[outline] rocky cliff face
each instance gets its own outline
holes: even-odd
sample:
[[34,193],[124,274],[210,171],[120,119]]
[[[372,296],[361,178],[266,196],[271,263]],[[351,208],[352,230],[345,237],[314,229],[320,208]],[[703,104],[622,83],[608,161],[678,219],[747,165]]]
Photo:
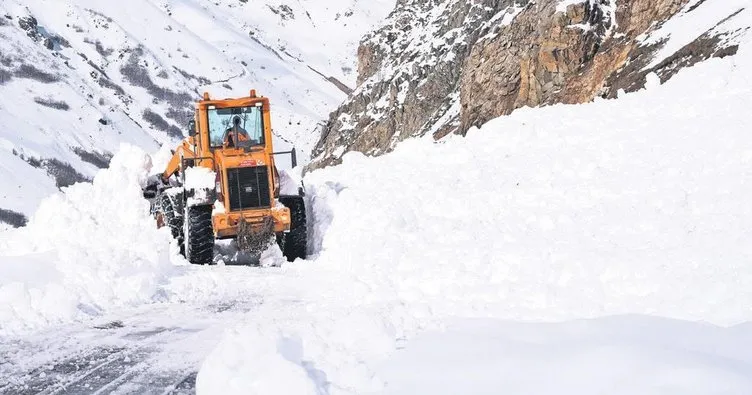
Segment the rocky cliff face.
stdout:
[[[709,58],[733,55],[737,49],[734,38],[747,31],[732,25],[734,14],[714,16],[707,12],[717,0],[490,0],[467,1],[446,0],[400,0],[385,24],[362,41],[359,51],[359,86],[344,105],[332,114],[314,153],[313,168],[336,163],[344,152],[355,150],[371,155],[387,152],[405,138],[432,134],[437,139],[454,132],[460,133],[524,106],[588,102],[596,97],[615,98],[620,91],[630,92],[643,88],[648,74],[655,72],[663,82],[683,68]],[[684,28],[683,34],[672,35],[676,24]]]

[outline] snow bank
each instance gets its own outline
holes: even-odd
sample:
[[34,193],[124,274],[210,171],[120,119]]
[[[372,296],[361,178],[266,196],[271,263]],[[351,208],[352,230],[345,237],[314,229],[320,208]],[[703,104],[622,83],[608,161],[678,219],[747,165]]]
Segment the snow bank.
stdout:
[[113,158],[109,169],[100,171],[92,183],[77,184],[43,201],[26,228],[8,234],[9,238],[2,243],[0,262],[0,334],[42,325],[99,314],[105,306],[134,304],[161,298],[159,288],[172,270],[169,234],[157,229],[149,213],[149,203],[141,196],[141,185],[145,180],[151,167],[150,157],[140,149],[124,144],[120,152]]
[[[747,301],[752,299],[752,250],[747,242],[752,213],[747,201],[752,181],[749,174],[751,141],[744,132],[750,125],[744,114],[742,95],[725,108],[702,101],[655,100],[640,105],[649,95],[637,95],[624,99],[635,111],[622,111],[615,101],[578,109],[558,107],[547,110],[544,118],[530,110],[492,123],[464,139],[438,146],[426,141],[410,142],[388,158],[373,160],[353,157],[342,167],[311,175],[309,183],[337,183],[341,189],[333,209],[333,218],[323,242],[318,264],[333,271],[345,270],[369,286],[362,298],[404,301],[444,316],[465,315],[530,320],[568,319],[613,314],[642,313],[731,324],[752,318]],[[681,119],[671,115],[683,113],[690,116]]]
[[[190,197],[188,197],[185,204],[188,206],[192,206],[204,204],[215,201],[214,195],[216,179],[216,173],[210,169],[203,167],[193,167],[185,170],[185,181],[184,188],[187,190],[194,190]],[[223,210],[220,203],[216,206],[216,210]]]
[[[315,266],[285,266],[284,303],[270,296],[251,322],[230,332],[207,360],[199,375],[198,393],[260,393],[274,382],[287,382],[278,375],[254,374],[258,356],[277,361],[290,383],[298,383],[305,370],[311,386],[280,388],[275,393],[293,393],[299,388],[333,394],[379,393],[390,383],[376,368],[397,346],[398,341],[457,317],[493,318],[518,321],[561,321],[625,314],[643,314],[728,325],[752,320],[752,256],[749,195],[752,191],[752,138],[746,105],[752,90],[746,71],[752,68],[752,57],[744,44],[735,59],[713,60],[684,71],[667,83],[612,101],[601,100],[588,105],[524,109],[470,131],[466,138],[451,137],[436,144],[429,139],[405,141],[391,154],[373,159],[352,152],[343,157],[343,165],[314,172],[305,177]],[[652,366],[666,368],[649,377],[637,375],[633,388],[660,388],[662,383],[652,378],[675,373],[666,366],[673,356],[662,353]],[[592,344],[564,355],[584,359],[581,372],[606,360],[604,355],[588,357]],[[286,358],[285,339],[294,339],[302,351],[293,358]],[[631,345],[612,354],[628,367]],[[714,369],[716,365],[694,360],[688,369]],[[621,375],[604,379],[616,387]],[[649,361],[653,354],[645,354],[634,360]],[[703,93],[697,93],[697,81],[703,81]],[[559,368],[563,359],[546,365]]]
[[749,327],[721,328],[703,324],[648,317],[625,316],[586,321],[577,321],[559,324],[526,324],[485,320],[454,323],[446,331],[427,333],[408,343],[380,368],[379,372],[389,384],[383,393],[388,395],[429,394],[439,395],[469,393],[478,395],[503,393],[524,394],[696,394],[722,393],[727,394],[752,394],[752,356],[747,352],[752,346],[752,337],[748,334]]
[[[331,219],[317,264],[325,269],[346,271],[369,286],[361,296],[369,300],[398,300],[430,310],[436,316],[491,316],[524,320],[559,320],[615,314],[643,313],[729,325],[751,319],[752,281],[752,247],[748,244],[752,211],[747,199],[752,189],[752,140],[745,102],[751,90],[744,70],[750,58],[744,57],[728,61],[713,61],[678,76],[675,82],[613,101],[600,101],[590,105],[525,109],[469,132],[468,138],[457,138],[437,144],[427,139],[406,142],[391,155],[371,160],[356,153],[345,157],[344,165],[311,174],[306,181],[317,188],[334,188]],[[710,94],[697,95],[695,81],[701,80]]]

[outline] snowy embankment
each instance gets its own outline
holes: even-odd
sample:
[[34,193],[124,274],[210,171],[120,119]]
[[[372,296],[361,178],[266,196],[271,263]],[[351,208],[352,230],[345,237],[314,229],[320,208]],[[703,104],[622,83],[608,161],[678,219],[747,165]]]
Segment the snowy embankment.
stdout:
[[474,320],[451,325],[442,333],[429,333],[408,344],[405,350],[396,352],[395,356],[376,371],[390,384],[385,393],[392,395],[432,394],[437,395],[463,394],[486,395],[503,393],[541,395],[552,394],[748,394],[752,386],[752,359],[748,351],[752,345],[749,324],[732,328],[721,328],[706,324],[639,316],[621,316],[550,324],[538,324]]
[[[483,355],[483,344],[494,344],[475,327],[458,333],[479,339],[478,354],[464,358],[499,367],[493,374],[520,378],[512,388],[518,393],[550,393],[530,371],[544,367],[578,370],[573,380],[557,380],[556,394],[579,389],[592,394],[602,388],[709,393],[726,385],[730,393],[749,393],[752,365],[749,356],[736,352],[750,344],[738,331],[681,321],[667,324],[643,318],[623,318],[626,335],[601,317],[626,314],[650,315],[729,326],[752,320],[752,248],[751,243],[752,140],[747,105],[752,89],[748,75],[752,62],[746,46],[736,58],[710,61],[685,71],[661,87],[654,78],[648,89],[613,101],[598,101],[590,105],[524,109],[469,132],[468,136],[435,143],[427,139],[404,142],[394,153],[376,159],[348,153],[343,165],[309,174],[306,181],[318,228],[325,231],[315,265],[295,268],[301,297],[281,310],[278,305],[263,306],[246,325],[232,330],[205,363],[197,381],[199,391],[210,393],[367,393],[374,392],[431,393],[431,388],[413,392],[380,366],[394,364],[414,373],[413,380],[433,379],[446,373],[439,365],[424,367],[424,362],[449,354],[453,348],[427,349],[408,343],[406,352],[419,356],[407,363],[387,359],[404,339],[461,317],[543,322],[595,318],[579,336],[582,342],[558,340],[568,329],[511,325],[517,338],[536,330],[544,340],[509,341]],[[727,343],[739,349],[705,348],[673,339],[699,332],[711,344]],[[619,365],[626,369],[643,364],[656,369],[631,370],[631,374],[609,374],[603,365]],[[503,354],[529,357],[523,368]],[[585,386],[595,372],[605,373],[601,381]],[[569,366],[567,356],[580,363]]]
[[58,194],[44,200],[26,228],[4,234],[1,244],[2,252],[0,271],[0,333],[32,328],[47,324],[99,314],[105,306],[143,303],[157,299],[159,286],[171,271],[169,234],[156,229],[154,221],[149,218],[149,204],[141,195],[140,183],[147,178],[151,160],[142,150],[126,145],[123,150],[111,161],[110,168],[99,173],[92,184],[77,184]]

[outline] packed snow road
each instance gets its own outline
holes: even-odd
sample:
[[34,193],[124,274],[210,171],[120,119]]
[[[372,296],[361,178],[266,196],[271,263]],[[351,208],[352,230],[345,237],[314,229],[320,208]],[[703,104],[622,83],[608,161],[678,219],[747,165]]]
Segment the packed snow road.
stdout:
[[[255,313],[265,301],[262,296],[249,291],[236,298],[220,299],[206,303],[191,302],[157,303],[111,312],[83,322],[60,325],[28,335],[21,333],[0,338],[0,394],[182,394],[195,393],[196,377],[203,361],[217,344],[225,331],[241,322],[252,320]],[[217,267],[220,276],[242,278],[250,287],[257,276],[274,275],[269,269],[245,267]]]
[[201,362],[215,344],[222,331],[240,315],[247,314],[253,307],[252,302],[227,303],[205,306],[155,306],[130,312],[134,315],[120,317],[116,315],[110,320],[99,320],[93,323],[68,325],[27,337],[4,339],[0,344],[0,354],[5,358],[0,364],[0,377],[4,378],[0,387],[0,394],[102,394],[181,394],[195,392],[195,381]]

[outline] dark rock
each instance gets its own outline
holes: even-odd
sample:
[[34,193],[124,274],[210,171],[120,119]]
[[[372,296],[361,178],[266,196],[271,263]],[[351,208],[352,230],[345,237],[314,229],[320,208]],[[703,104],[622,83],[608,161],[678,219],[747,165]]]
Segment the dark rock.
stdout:
[[57,82],[61,79],[59,75],[49,73],[41,70],[32,65],[27,64],[23,64],[14,72],[14,76],[20,78],[31,79],[47,84]]
[[156,113],[148,109],[143,112],[143,118],[155,129],[163,131],[172,137],[181,139],[184,137],[182,131],[177,127],[173,125],[166,121],[163,117]]
[[55,179],[56,185],[59,188],[67,187],[79,182],[88,182],[92,180],[84,176],[73,168],[70,164],[54,158],[42,160],[30,157],[25,159],[27,163],[36,168],[43,168],[49,175]]
[[28,221],[27,217],[24,214],[14,211],[0,208],[0,222],[6,223],[15,228],[23,227],[27,225]]
[[[331,115],[324,132],[311,156],[323,155],[323,160],[312,163],[312,168],[339,162],[337,158],[330,155],[339,146],[373,155],[389,152],[398,142],[410,137],[423,135],[430,132],[437,136],[457,130],[459,116],[458,107],[461,74],[474,43],[489,32],[486,23],[496,15],[502,16],[516,7],[524,7],[528,1],[505,0],[469,2],[445,0],[399,0],[395,10],[382,27],[364,38],[358,50],[358,86],[345,104]],[[438,134],[435,125],[440,119],[443,123]]]
[[67,163],[54,158],[50,159],[43,160],[43,166],[48,173],[55,179],[57,188],[67,187],[79,182],[88,182],[92,180],[84,176],[73,168],[70,164]]
[[9,71],[2,68],[0,68],[0,85],[3,85],[8,82],[12,79],[12,73]]
[[51,108],[64,111],[69,111],[70,107],[66,102],[62,101],[57,101],[52,99],[46,98],[34,97],[34,101],[38,104]]
[[721,58],[736,55],[739,45],[729,44],[730,39],[743,34],[746,30],[720,34],[715,32],[717,28],[738,14],[740,10],[725,19],[671,56],[652,67],[648,67],[652,60],[652,54],[660,44],[653,46],[637,46],[633,48],[629,55],[630,62],[621,69],[610,75],[607,81],[605,90],[602,96],[608,98],[617,98],[619,90],[623,90],[627,93],[642,89],[645,85],[647,75],[653,73],[657,74],[662,82],[667,81],[681,70],[711,58]]
[[157,85],[152,80],[146,68],[139,63],[143,53],[143,49],[139,47],[132,50],[128,59],[120,70],[126,81],[135,86],[145,88],[156,100],[166,102],[173,107],[182,108],[186,108],[191,106],[193,99],[191,94],[183,92],[175,92]]
[[18,25],[22,30],[26,31],[27,35],[33,39],[38,40],[40,36],[38,29],[38,23],[35,17],[31,16],[25,16],[27,17],[22,17],[18,19]]
[[73,152],[75,153],[85,162],[92,164],[100,169],[107,168],[113,156],[111,153],[101,153],[94,151],[88,151],[80,147],[74,147]]

